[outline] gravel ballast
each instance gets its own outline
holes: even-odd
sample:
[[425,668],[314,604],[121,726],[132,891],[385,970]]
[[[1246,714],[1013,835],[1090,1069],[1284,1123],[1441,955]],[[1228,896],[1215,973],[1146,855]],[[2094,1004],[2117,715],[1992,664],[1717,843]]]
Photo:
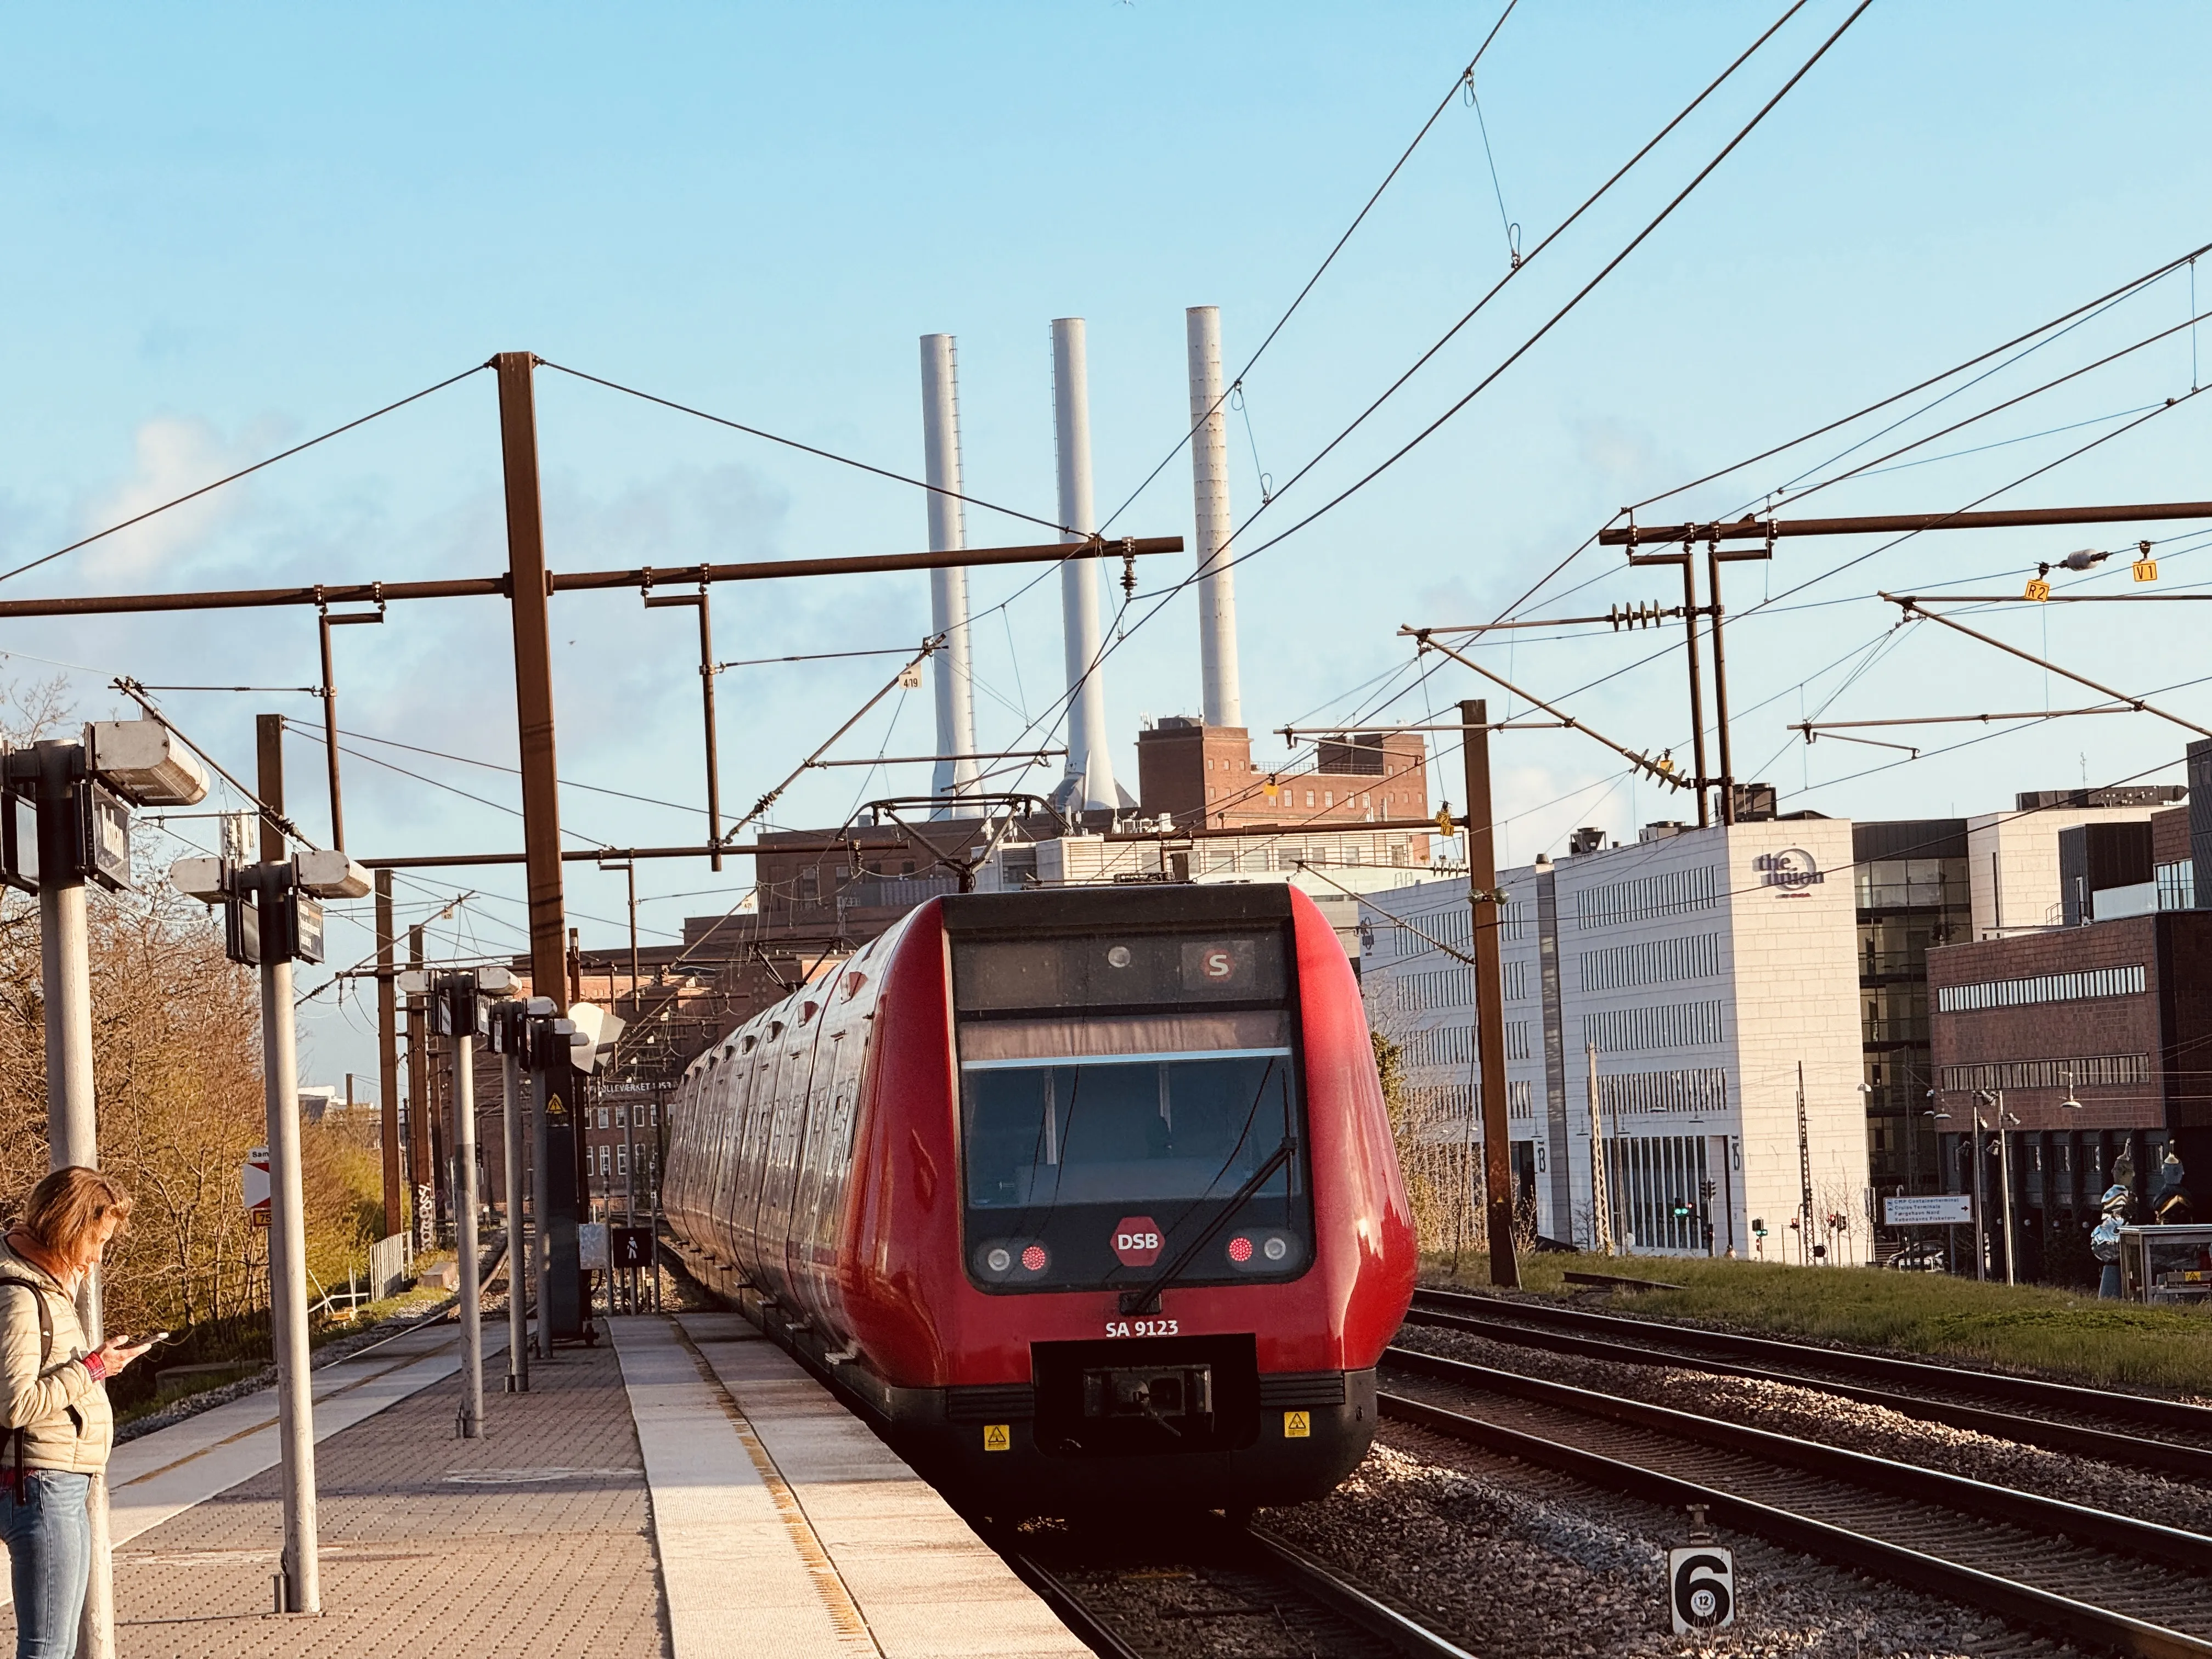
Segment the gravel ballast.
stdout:
[[2196,1484],[1955,1428],[1811,1389],[1718,1376],[1687,1368],[1639,1365],[1550,1352],[1440,1328],[1407,1325],[1395,1339],[1403,1346],[1822,1443],[2197,1532],[2212,1534],[2212,1492]]
[[1395,1598],[1483,1659],[1607,1659],[1627,1655],[1814,1656],[1820,1659],[1988,1659],[1999,1656],[2066,1656],[2075,1650],[2015,1631],[1989,1617],[1856,1575],[1739,1534],[1715,1534],[1735,1552],[1738,1621],[1729,1630],[1680,1638],[1671,1635],[1664,1587],[1665,1550],[1687,1540],[1687,1517],[1398,1423],[1388,1423],[1370,1455],[1338,1492],[1318,1503],[1262,1512],[1257,1523],[1358,1582]]

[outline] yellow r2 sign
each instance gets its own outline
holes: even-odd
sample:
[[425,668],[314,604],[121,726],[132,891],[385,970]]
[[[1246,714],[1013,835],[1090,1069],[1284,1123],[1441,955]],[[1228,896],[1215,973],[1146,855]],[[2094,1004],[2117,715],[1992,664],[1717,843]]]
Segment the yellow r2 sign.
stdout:
[[1011,1425],[1002,1424],[986,1424],[983,1430],[984,1449],[988,1452],[1004,1452],[1011,1449]]
[[1293,1410],[1284,1412],[1283,1431],[1285,1438],[1300,1438],[1310,1437],[1310,1412]]

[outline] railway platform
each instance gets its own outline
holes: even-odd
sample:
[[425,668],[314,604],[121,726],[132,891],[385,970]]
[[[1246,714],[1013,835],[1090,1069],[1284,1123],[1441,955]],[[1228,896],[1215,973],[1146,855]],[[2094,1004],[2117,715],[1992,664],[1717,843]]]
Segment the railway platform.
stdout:
[[[271,1613],[282,1525],[271,1393],[237,1401],[119,1447],[111,1470],[118,1659],[189,1659],[447,1651],[541,1659],[720,1659],[720,1656],[1078,1656],[1088,1651],[932,1489],[782,1352],[733,1315],[690,1314],[610,1321],[611,1340],[532,1364],[530,1394],[501,1394],[504,1328],[486,1323],[488,1434],[474,1442],[455,1438],[459,1334],[452,1323],[417,1331],[315,1373],[322,1613]],[[14,1643],[11,1608],[0,1610],[0,1651]]]

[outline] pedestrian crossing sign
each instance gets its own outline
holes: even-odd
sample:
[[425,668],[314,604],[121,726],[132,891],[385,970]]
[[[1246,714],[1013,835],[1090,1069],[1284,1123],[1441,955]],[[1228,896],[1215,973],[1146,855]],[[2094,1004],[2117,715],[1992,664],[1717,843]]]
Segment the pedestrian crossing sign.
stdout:
[[1310,1419],[1309,1411],[1291,1410],[1284,1412],[1284,1434],[1286,1438],[1299,1438],[1310,1437]]
[[988,1452],[1002,1452],[1011,1449],[1011,1426],[1006,1424],[987,1424],[984,1427],[984,1449]]

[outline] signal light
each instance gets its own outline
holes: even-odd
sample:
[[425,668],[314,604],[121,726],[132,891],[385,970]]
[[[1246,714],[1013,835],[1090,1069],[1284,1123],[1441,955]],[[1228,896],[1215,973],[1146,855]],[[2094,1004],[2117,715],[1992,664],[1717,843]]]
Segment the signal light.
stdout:
[[1253,1254],[1253,1244],[1249,1238],[1241,1235],[1231,1238],[1227,1247],[1227,1253],[1231,1261],[1241,1264],[1249,1261]]
[[1046,1267],[1048,1259],[1047,1252],[1040,1243],[1031,1243],[1023,1250],[1021,1257],[1022,1267],[1027,1271],[1033,1273],[1041,1272]]
[[1686,1219],[1692,1215],[1692,1206],[1686,1203],[1678,1201],[1673,1206],[1672,1212],[1675,1219]]

